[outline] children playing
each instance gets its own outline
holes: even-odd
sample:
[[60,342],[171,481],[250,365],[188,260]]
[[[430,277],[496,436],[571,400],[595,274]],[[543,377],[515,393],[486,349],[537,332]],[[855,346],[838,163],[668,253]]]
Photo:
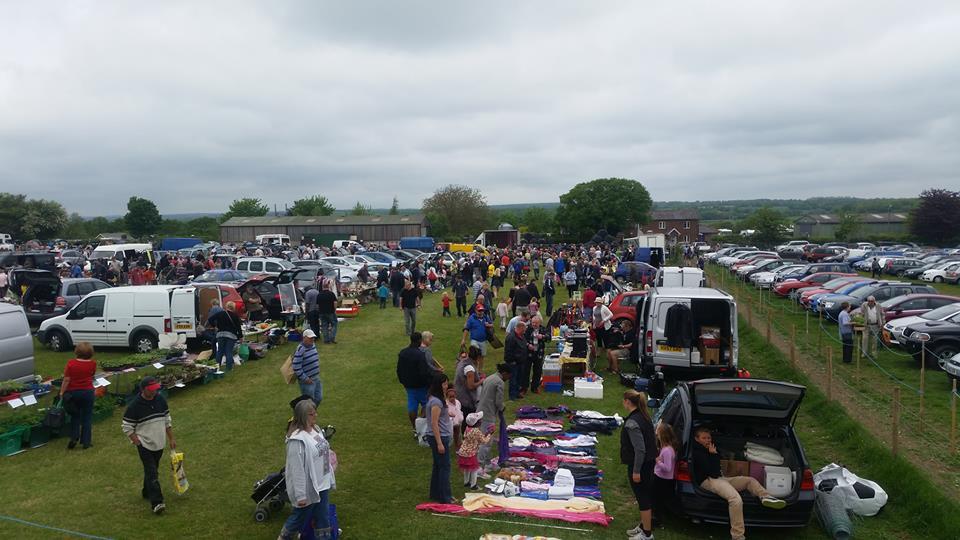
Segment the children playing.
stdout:
[[380,309],[386,309],[386,301],[390,294],[390,290],[387,286],[386,282],[382,282],[377,291],[379,301],[379,305]]
[[458,457],[458,466],[464,473],[464,488],[477,489],[477,480],[481,467],[477,457],[477,452],[480,444],[489,444],[493,430],[493,424],[489,428],[488,433],[482,433],[479,426],[483,416],[483,411],[471,413],[466,416],[467,428],[461,446],[457,453]]
[[442,317],[451,317],[450,305],[451,301],[448,293],[444,292],[441,299],[442,307]]
[[501,300],[497,306],[496,311],[497,315],[500,319],[500,323],[501,329],[506,329],[507,323],[508,307],[505,301]]

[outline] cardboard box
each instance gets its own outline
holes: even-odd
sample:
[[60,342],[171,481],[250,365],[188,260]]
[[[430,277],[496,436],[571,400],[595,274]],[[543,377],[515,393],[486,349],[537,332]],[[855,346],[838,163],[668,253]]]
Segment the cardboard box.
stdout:
[[721,460],[721,469],[724,477],[749,476],[750,474],[750,465],[748,461],[732,460]]
[[706,365],[718,365],[720,362],[720,348],[704,348],[702,355],[703,363]]

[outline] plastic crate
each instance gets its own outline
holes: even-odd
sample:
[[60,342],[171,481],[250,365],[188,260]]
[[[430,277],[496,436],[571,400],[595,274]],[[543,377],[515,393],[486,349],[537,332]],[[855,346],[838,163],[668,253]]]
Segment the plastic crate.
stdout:
[[559,376],[543,376],[540,381],[544,384],[552,384],[550,383],[560,384],[561,380]]
[[544,387],[547,392],[553,392],[558,393],[562,392],[562,384],[558,382],[556,383],[544,383]]
[[23,440],[23,433],[30,429],[25,426],[21,426],[15,428],[0,435],[0,456],[11,456],[22,452]]
[[30,427],[28,445],[31,448],[36,448],[45,445],[51,439],[51,431],[49,427],[39,424]]
[[595,399],[603,399],[603,385],[602,380],[592,381],[593,382],[580,378],[576,378],[574,385],[574,396],[578,398]]

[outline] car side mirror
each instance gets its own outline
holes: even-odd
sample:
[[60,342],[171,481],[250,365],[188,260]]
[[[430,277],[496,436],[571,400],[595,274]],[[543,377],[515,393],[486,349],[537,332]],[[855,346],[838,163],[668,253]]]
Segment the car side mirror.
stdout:
[[72,310],[67,313],[66,319],[71,320],[76,320],[81,319],[83,318],[77,310]]

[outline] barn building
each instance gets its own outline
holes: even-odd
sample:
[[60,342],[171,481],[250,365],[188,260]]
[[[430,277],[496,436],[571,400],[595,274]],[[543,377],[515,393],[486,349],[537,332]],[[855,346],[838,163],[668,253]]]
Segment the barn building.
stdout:
[[367,215],[291,216],[233,217],[220,225],[220,238],[222,243],[241,243],[254,240],[257,235],[266,234],[287,234],[293,244],[314,241],[319,244],[326,244],[331,239],[355,239],[359,241],[380,243],[397,242],[403,237],[429,236],[429,225],[424,214],[411,214],[409,215]]

